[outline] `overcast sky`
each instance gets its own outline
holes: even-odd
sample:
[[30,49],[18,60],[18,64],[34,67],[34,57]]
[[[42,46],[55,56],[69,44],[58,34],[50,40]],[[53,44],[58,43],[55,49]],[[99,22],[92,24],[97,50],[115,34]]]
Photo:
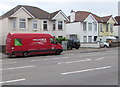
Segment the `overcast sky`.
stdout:
[[18,5],[26,5],[38,7],[46,11],[51,13],[52,12],[59,10],[62,10],[67,16],[69,15],[71,10],[78,11],[88,11],[93,13],[99,16],[105,16],[110,15],[117,16],[118,14],[118,1],[120,0],[4,0],[0,1],[0,14],[1,16],[4,12],[5,13],[13,8]]

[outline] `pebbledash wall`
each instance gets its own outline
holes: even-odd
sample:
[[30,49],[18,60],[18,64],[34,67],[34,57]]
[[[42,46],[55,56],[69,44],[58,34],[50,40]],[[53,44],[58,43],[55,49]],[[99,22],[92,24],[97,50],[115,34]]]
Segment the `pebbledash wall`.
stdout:
[[[0,38],[1,36],[0,41],[0,45],[5,45],[6,39],[7,34],[10,33],[48,33],[52,35],[53,36],[57,37],[61,36],[65,37],[66,35],[66,23],[65,21],[67,20],[67,16],[65,16],[63,12],[61,10],[53,17],[54,18],[50,20],[48,19],[44,19],[32,18],[31,15],[30,15],[25,11],[23,7],[22,7],[17,11],[19,12],[14,13],[12,16],[1,19],[0,20],[0,31],[1,29],[0,34],[1,35]],[[26,19],[26,25],[25,29],[20,29],[19,26],[19,19],[22,19],[20,18],[25,19]],[[44,30],[43,27],[43,21],[47,21],[48,28],[46,29],[48,30]],[[62,21],[62,30],[58,30],[58,22],[61,21]],[[34,20],[37,21],[37,29],[33,29],[33,22]],[[16,19],[15,28],[13,28],[13,20]],[[53,28],[53,22],[55,22],[55,27],[56,27],[54,31]]]

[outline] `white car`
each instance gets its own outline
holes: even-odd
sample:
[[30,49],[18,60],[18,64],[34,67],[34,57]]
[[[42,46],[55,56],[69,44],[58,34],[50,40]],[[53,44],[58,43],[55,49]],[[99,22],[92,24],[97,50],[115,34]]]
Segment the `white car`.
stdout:
[[109,43],[101,41],[100,43],[100,47],[105,47],[103,48],[107,47],[108,48],[109,47]]

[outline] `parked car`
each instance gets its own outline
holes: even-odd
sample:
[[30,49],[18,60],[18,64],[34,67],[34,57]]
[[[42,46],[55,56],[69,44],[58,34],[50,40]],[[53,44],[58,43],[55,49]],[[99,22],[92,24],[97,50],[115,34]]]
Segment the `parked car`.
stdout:
[[72,48],[79,49],[80,45],[80,41],[77,39],[69,39],[67,43],[67,48],[68,50],[72,50]]
[[105,47],[103,48],[107,47],[108,48],[109,47],[109,43],[102,41],[100,41],[100,47]]

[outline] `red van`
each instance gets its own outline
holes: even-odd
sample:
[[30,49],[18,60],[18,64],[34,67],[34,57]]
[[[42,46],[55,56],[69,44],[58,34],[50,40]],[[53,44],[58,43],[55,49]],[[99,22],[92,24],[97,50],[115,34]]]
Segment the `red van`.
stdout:
[[58,43],[57,42],[54,38],[54,37],[49,34],[37,33],[10,33],[7,35],[6,42],[6,53],[10,58],[12,55],[19,56],[24,56],[26,57],[30,55],[41,54],[47,54],[54,53],[60,55],[63,50],[62,45]]

